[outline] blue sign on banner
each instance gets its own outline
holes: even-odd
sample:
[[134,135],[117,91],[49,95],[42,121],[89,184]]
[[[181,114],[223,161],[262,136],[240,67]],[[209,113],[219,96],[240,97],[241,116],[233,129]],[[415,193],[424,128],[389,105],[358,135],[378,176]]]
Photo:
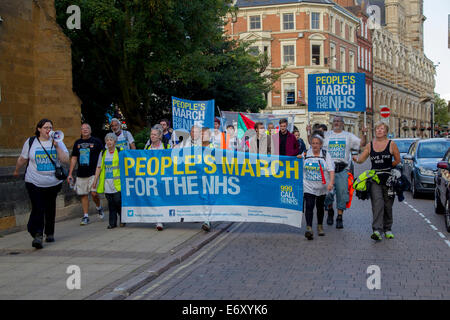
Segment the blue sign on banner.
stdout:
[[295,157],[259,155],[212,148],[192,147],[167,150],[126,150],[119,152],[122,202],[122,221],[133,223],[178,222],[182,219],[187,222],[220,221],[237,221],[278,223],[301,227],[303,204],[303,161]]
[[313,112],[328,112],[332,111],[353,112],[366,112],[366,94],[365,73],[322,73],[320,74],[308,74],[308,111]]
[[214,100],[202,101],[194,101],[188,100],[172,97],[172,107],[173,125],[173,129],[185,132],[190,132],[192,126],[196,125],[202,127],[214,128]]

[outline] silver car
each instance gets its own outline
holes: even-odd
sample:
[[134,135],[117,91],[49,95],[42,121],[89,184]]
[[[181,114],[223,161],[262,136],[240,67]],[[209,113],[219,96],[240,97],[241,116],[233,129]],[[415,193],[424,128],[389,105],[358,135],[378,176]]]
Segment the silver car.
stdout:
[[437,164],[443,157],[450,146],[450,140],[445,138],[435,138],[429,139],[415,141],[410,147],[407,154],[403,158],[404,162],[403,167],[403,173],[409,181],[411,185],[411,190],[413,198],[417,198],[420,193],[429,193],[433,194],[435,191],[435,183],[434,179],[437,171]]

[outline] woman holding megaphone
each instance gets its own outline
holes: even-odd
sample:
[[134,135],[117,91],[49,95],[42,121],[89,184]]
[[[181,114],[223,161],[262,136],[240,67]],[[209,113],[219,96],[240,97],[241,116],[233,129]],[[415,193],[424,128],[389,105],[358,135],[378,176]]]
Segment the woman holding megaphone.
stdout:
[[69,164],[69,153],[65,145],[62,141],[63,135],[61,131],[53,132],[53,124],[51,120],[47,119],[41,119],[36,126],[35,136],[31,137],[24,143],[22,151],[17,161],[16,168],[14,172],[14,176],[19,176],[19,171],[23,166],[27,165],[25,175],[25,183],[31,201],[32,209],[27,226],[29,232],[33,238],[32,246],[38,249],[43,248],[43,235],[45,232],[46,238],[46,242],[54,242],[54,236],[56,209],[56,198],[67,175],[61,164]]

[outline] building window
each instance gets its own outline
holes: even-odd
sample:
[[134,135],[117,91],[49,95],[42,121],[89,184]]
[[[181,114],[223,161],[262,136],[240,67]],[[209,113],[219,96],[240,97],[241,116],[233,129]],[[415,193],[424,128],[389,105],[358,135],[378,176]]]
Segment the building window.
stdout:
[[361,21],[360,32],[360,36],[363,37],[364,33],[364,26],[365,24],[363,20],[361,18],[360,23]]
[[288,65],[295,65],[295,46],[293,45],[284,45],[282,46],[283,50],[283,64]]
[[340,25],[340,33],[342,38],[345,38],[345,35],[344,24],[341,20]]
[[314,12],[312,12],[311,15],[311,29],[320,29],[320,13]]
[[330,47],[330,53],[331,65],[332,69],[336,69],[336,49],[334,44],[331,44]]
[[364,69],[365,69],[365,48],[361,48],[361,68]]
[[312,51],[311,49],[312,55],[312,65],[321,65],[321,46],[319,45],[312,45]]
[[369,50],[365,49],[365,69],[368,70],[368,51]]
[[295,104],[295,83],[284,83],[283,88],[284,86],[284,104],[287,105],[291,105]]
[[248,52],[250,55],[257,56],[259,55],[259,48],[256,46],[250,46],[248,50]]
[[340,50],[340,68],[342,72],[345,72],[345,50],[346,49],[342,48]]
[[257,15],[259,16],[250,16],[250,22],[249,29],[252,30],[260,30],[261,28],[261,16]]
[[369,69],[368,69],[370,73],[371,69],[371,53],[369,50],[368,55],[368,57]]
[[361,66],[361,61],[360,63],[361,55],[361,47],[358,46],[358,68],[362,67]]
[[354,34],[353,27],[349,27],[349,39],[352,43],[354,40]]
[[333,33],[335,33],[335,21],[334,16],[330,16],[330,31]]
[[351,52],[349,54],[349,72],[353,73],[354,71],[355,73],[354,66],[354,54],[355,53]]
[[295,29],[294,24],[294,14],[292,13],[284,13],[283,16],[283,30],[293,30]]

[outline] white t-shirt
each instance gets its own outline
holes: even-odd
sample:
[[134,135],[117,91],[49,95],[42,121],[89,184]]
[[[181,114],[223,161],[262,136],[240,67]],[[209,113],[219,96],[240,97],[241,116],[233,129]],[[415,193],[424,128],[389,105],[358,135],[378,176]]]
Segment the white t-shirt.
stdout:
[[341,133],[335,133],[334,131],[330,131],[325,134],[325,138],[323,147],[330,155],[333,160],[339,162],[343,162],[347,164],[351,161],[351,149],[359,149],[360,147],[361,139],[351,133],[346,131],[342,131]]
[[214,130],[212,137],[212,141],[211,141],[215,148],[219,148],[221,147],[222,133],[221,131],[218,131],[217,135]]
[[[112,153],[107,150],[106,149],[105,162],[105,185],[104,183],[105,189],[105,193],[111,194],[114,193],[119,192],[117,191],[114,185],[113,172],[112,166],[113,168],[113,162],[114,150]],[[100,153],[97,166],[101,168],[102,162],[102,153]]]
[[124,130],[123,129],[118,137],[117,135],[117,138],[116,147],[121,148],[123,148],[123,150],[127,150],[130,149],[130,144],[135,142],[135,141],[132,135],[129,131]]
[[[334,163],[330,156],[328,152],[326,152],[325,158],[321,149],[320,157],[314,157],[312,149],[309,149],[304,160],[303,176],[303,180],[304,192],[316,195],[323,195],[327,193],[327,186],[330,180],[329,171],[335,171]],[[321,165],[324,176],[326,184],[322,184],[322,174],[320,170]]]
[[[57,152],[54,145],[52,149],[52,140],[42,141],[40,145],[36,137],[29,151],[29,139],[27,139],[23,146],[21,157],[25,159],[29,159],[29,164],[25,176],[25,181],[33,184],[38,187],[50,187],[55,186],[63,182],[62,180],[58,180],[55,176],[55,167],[45,152],[42,147],[43,146],[55,162],[57,158]],[[57,144],[68,155],[70,155],[64,143],[62,141]]]

